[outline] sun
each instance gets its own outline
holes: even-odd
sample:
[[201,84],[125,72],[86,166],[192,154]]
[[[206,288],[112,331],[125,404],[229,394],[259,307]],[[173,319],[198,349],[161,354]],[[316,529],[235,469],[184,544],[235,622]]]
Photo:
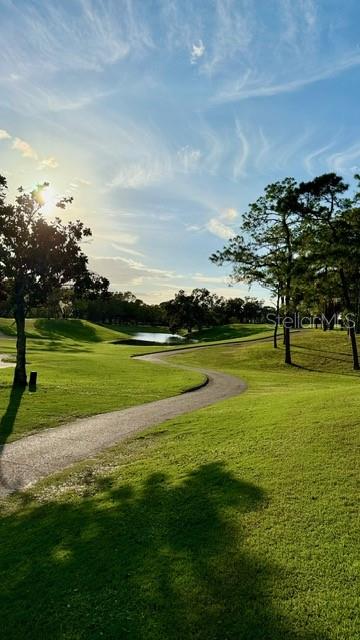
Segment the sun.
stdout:
[[41,211],[45,214],[50,214],[54,212],[59,198],[54,189],[54,188],[47,183],[42,185],[38,185],[36,189],[32,192],[32,196],[41,207]]

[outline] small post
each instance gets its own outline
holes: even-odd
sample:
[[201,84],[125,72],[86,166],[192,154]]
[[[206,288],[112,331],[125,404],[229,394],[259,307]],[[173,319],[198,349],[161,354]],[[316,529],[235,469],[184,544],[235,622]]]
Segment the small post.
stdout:
[[30,372],[29,385],[29,390],[30,392],[34,392],[36,391],[37,379],[37,373],[36,371],[32,371]]

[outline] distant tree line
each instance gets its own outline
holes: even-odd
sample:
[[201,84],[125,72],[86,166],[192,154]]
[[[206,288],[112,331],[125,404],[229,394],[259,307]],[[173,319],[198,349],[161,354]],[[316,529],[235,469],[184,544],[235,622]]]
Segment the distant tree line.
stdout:
[[[205,288],[197,288],[188,294],[182,289],[170,300],[157,304],[147,304],[130,292],[111,292],[108,288],[108,280],[94,275],[97,286],[82,291],[80,296],[73,287],[62,288],[49,293],[46,302],[29,309],[30,317],[65,318],[71,317],[84,319],[103,324],[123,324],[163,326],[174,332],[185,330],[189,333],[195,330],[233,322],[250,323],[265,323],[269,315],[275,311],[274,307],[264,305],[263,301],[251,297],[226,299],[210,292]],[[5,316],[12,313],[10,297],[4,297],[0,304],[0,315]]]

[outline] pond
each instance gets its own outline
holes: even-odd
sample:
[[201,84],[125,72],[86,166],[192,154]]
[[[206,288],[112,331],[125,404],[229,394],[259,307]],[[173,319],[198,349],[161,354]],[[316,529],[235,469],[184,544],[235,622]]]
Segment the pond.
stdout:
[[150,344],[173,345],[180,344],[185,342],[185,337],[175,334],[166,333],[150,332],[137,332],[130,337],[132,338],[122,342],[122,344]]

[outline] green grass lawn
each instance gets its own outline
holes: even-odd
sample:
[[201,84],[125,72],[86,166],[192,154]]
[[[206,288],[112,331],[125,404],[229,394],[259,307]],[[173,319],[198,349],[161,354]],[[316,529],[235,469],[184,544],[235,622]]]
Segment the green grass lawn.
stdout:
[[[80,320],[53,320],[38,319],[27,321],[28,346],[27,369],[38,371],[38,385],[36,393],[11,391],[13,372],[12,368],[0,369],[0,442],[11,441],[32,431],[54,426],[60,423],[74,418],[127,407],[180,393],[202,381],[202,375],[196,372],[183,371],[132,360],[131,355],[142,352],[143,347],[116,345],[107,342],[118,338],[118,334],[109,329]],[[13,360],[15,353],[15,341],[4,338],[0,340],[0,353]],[[14,329],[12,320],[0,319],[0,331],[13,336]]]
[[261,337],[272,334],[272,327],[268,324],[254,324],[235,323],[231,324],[202,329],[201,331],[194,331],[192,334],[192,338],[201,342],[206,342],[231,341],[246,338],[250,338]]
[[1,625],[5,638],[95,639],[100,638],[143,640],[357,640],[359,636],[359,563],[358,508],[360,376],[352,372],[349,344],[344,333],[309,331],[293,336],[295,368],[282,365],[283,349],[273,350],[270,343],[253,343],[243,347],[218,347],[176,356],[184,362],[219,369],[245,378],[250,386],[245,394],[163,424],[140,435],[96,458],[4,502],[0,524],[0,579]]

